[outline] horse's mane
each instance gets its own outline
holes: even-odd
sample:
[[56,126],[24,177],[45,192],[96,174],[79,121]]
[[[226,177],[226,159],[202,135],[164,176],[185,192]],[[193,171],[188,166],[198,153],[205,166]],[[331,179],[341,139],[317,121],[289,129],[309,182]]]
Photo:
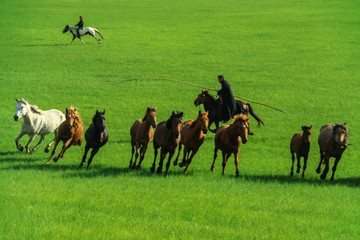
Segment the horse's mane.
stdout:
[[244,121],[244,122],[249,120],[249,119],[246,115],[242,114],[238,114],[234,116],[231,120],[231,125],[232,125],[237,122],[240,121]]
[[43,115],[45,114],[42,110],[37,107],[39,106],[34,105],[30,105],[23,97],[22,99],[17,102],[20,102],[26,105],[30,106],[30,108],[33,112],[38,114]]
[[209,94],[208,91],[203,91],[203,92],[207,98],[209,98],[211,105],[214,105],[212,106],[216,105],[216,101],[214,97]]
[[83,124],[82,120],[76,108],[72,107],[71,107],[67,110],[70,111],[75,115],[73,115],[75,120],[75,125],[81,124],[82,126]]
[[166,127],[169,129],[171,129],[172,125],[172,120],[175,118],[182,118],[183,116],[183,112],[177,112],[176,115],[173,111],[172,114],[169,119],[168,119],[166,123]]

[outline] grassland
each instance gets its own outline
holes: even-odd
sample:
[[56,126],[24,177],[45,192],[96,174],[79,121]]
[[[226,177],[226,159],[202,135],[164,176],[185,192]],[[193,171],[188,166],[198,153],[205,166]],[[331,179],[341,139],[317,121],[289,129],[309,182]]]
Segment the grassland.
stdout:
[[[359,1],[343,1],[208,1],[200,0],[171,2],[163,0],[145,1],[71,1],[2,0],[0,4],[2,35],[0,46],[0,120],[1,124],[0,153],[0,239],[357,239],[360,234],[359,216],[360,212],[359,133],[359,66],[360,60]],[[158,121],[166,120],[173,110],[184,111],[186,120],[195,118],[198,110],[192,103],[201,90],[194,87],[167,82],[132,82],[120,84],[107,82],[133,78],[173,78],[213,88],[220,88],[216,76],[222,73],[230,83],[235,94],[286,109],[286,114],[253,104],[254,109],[265,122],[266,127],[252,129],[255,134],[240,150],[240,178],[234,179],[235,168],[231,158],[228,164],[225,177],[221,177],[221,162],[219,158],[214,172],[210,172],[213,153],[213,134],[209,133],[205,142],[194,159],[186,177],[180,168],[171,166],[168,178],[151,174],[149,170],[154,154],[150,145],[141,171],[131,171],[127,169],[130,158],[130,126],[137,119],[143,117],[147,106],[158,107]],[[53,108],[63,110],[70,106],[77,106],[87,128],[96,109],[105,110],[110,134],[109,143],[96,155],[90,170],[78,169],[85,147],[71,147],[60,162],[46,165],[49,154],[44,153],[45,143],[32,156],[16,150],[14,140],[20,131],[20,123],[13,121],[15,98],[23,98],[45,110]],[[321,181],[315,171],[319,159],[317,141],[319,130],[323,124],[345,121],[351,133],[350,146],[345,152],[335,175],[335,182]],[[305,180],[298,175],[291,178],[289,144],[292,135],[300,130],[301,125],[313,125],[311,150]],[[80,14],[84,17],[85,25],[95,27],[106,37],[101,46],[89,37],[84,37],[85,47],[77,39],[70,47],[71,36],[60,32],[66,24],[75,25]],[[26,135],[20,142],[24,145],[27,139]]]

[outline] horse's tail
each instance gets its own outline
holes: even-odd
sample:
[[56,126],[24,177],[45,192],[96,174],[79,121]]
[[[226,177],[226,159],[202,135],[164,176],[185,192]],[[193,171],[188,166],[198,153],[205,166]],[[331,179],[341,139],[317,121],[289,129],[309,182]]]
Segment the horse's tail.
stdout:
[[263,121],[260,119],[256,113],[254,113],[252,106],[248,103],[247,103],[249,110],[250,115],[254,117],[257,121],[258,123],[259,128],[261,124],[264,125]]
[[99,34],[100,35],[102,39],[104,39],[101,33],[98,29],[94,28],[93,28],[95,32]]

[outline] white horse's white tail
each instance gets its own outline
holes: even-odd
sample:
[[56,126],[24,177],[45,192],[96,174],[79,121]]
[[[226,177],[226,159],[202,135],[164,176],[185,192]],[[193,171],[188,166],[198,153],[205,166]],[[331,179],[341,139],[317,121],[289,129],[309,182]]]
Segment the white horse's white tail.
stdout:
[[94,28],[93,28],[95,32],[99,34],[103,40],[104,40],[104,39],[101,33],[98,29]]

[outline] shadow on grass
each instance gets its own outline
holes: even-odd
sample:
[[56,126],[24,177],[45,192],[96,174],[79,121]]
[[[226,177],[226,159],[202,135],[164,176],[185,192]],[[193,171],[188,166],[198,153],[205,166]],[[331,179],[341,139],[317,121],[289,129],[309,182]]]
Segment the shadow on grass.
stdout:
[[67,44],[27,44],[22,46],[27,47],[50,47],[65,46],[69,44]]
[[247,181],[258,182],[262,182],[266,183],[271,182],[278,182],[284,184],[284,183],[289,184],[307,184],[319,186],[326,186],[343,185],[349,187],[353,187],[355,188],[360,187],[360,177],[339,179],[336,179],[336,175],[334,181],[330,181],[330,179],[331,173],[330,176],[328,175],[326,180],[321,180],[319,174],[319,179],[304,179],[296,177],[292,177],[283,175],[267,175],[269,176],[264,175],[260,176],[261,175],[248,175],[240,176],[240,179],[243,179]]

